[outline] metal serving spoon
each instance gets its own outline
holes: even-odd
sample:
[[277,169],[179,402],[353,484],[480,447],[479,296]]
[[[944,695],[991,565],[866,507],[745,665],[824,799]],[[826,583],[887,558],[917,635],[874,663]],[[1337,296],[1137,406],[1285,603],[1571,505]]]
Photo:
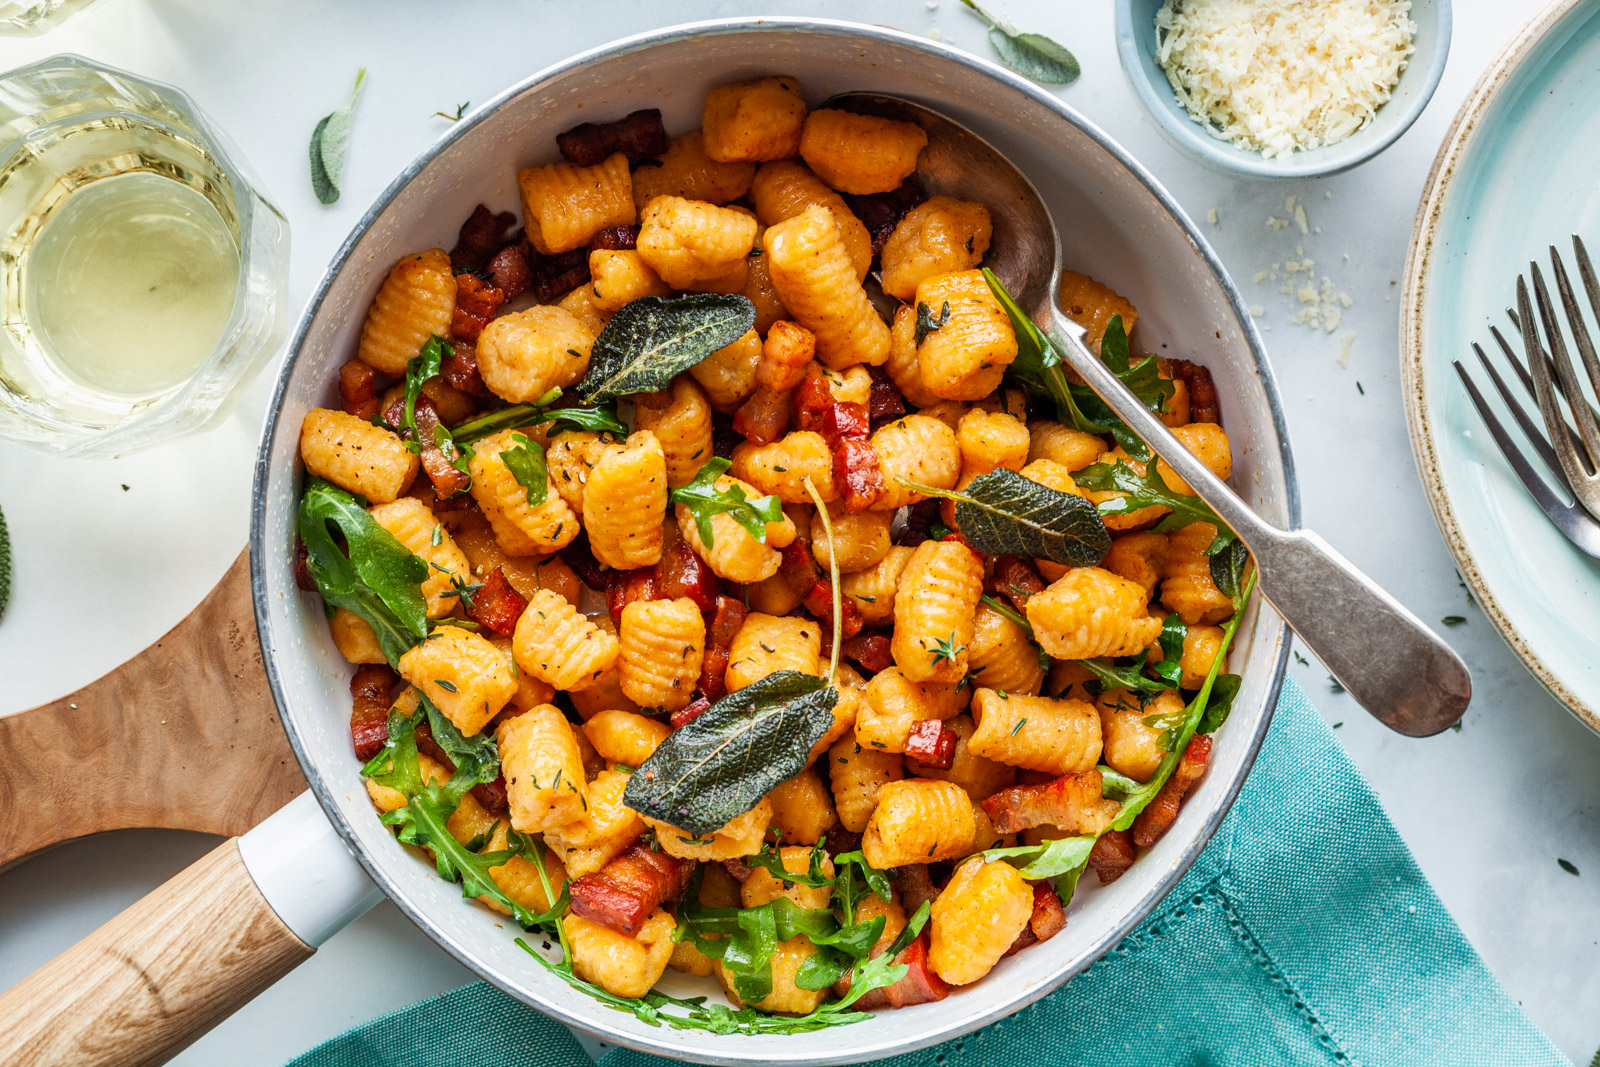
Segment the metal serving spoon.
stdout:
[[[987,263],[1017,301],[1042,326],[1080,376],[1237,534],[1257,560],[1260,592],[1359,704],[1391,729],[1410,736],[1431,736],[1458,722],[1471,697],[1471,678],[1461,658],[1417,617],[1310,530],[1282,530],[1258,516],[1180,442],[1086,346],[1084,329],[1066,317],[1055,304],[1062,268],[1061,240],[1039,193],[1025,176],[990,144],[941,114],[897,97],[850,92],[831,99],[826,106],[914,122],[926,131],[930,140],[919,161],[918,176],[931,195],[949,195],[985,204],[991,213],[994,237]],[[1043,235],[1050,235],[1051,258],[1041,256]]]

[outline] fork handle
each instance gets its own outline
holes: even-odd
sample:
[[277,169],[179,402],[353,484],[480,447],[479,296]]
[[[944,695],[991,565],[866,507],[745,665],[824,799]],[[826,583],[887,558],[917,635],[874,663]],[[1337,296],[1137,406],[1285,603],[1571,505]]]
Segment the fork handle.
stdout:
[[1052,307],[1053,336],[1086,382],[1239,536],[1256,558],[1261,593],[1361,706],[1391,729],[1410,736],[1430,736],[1459,721],[1471,695],[1471,677],[1462,659],[1415,615],[1312,531],[1285,531],[1262,519],[1180,442],[1085,345],[1083,329]]

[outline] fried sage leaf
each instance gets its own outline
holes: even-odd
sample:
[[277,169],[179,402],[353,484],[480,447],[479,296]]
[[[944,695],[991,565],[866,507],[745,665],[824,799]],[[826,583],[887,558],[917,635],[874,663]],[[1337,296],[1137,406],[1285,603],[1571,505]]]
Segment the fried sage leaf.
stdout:
[[819,677],[795,671],[780,671],[724,697],[688,724],[673,732],[631,777],[623,798],[628,808],[696,835],[709,835],[754,807],[771,789],[804,769],[810,749],[832,725],[837,693]]
[[647,297],[629,303],[614,315],[593,345],[587,374],[576,390],[586,405],[603,400],[666,388],[674,376],[746,334],[755,322],[755,307],[749,299],[738,295],[696,294],[677,298]]
[[1070,566],[1094,566],[1102,560],[1110,546],[1110,537],[1094,504],[1080,496],[1056,490],[1026,478],[1003,467],[974,479],[964,491],[938,489],[898,479],[902,484],[917,491],[955,501],[955,522],[968,543],[981,552],[1039,558]]

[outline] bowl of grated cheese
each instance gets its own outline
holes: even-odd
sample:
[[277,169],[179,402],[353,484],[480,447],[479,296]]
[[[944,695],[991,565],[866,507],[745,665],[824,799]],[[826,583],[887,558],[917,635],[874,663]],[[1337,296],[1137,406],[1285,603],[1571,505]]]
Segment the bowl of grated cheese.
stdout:
[[1213,169],[1235,176],[1270,179],[1302,179],[1338,173],[1369,159],[1397,140],[1424,110],[1442,75],[1451,33],[1451,0],[1117,0],[1116,27],[1119,56],[1136,94],[1167,139]]

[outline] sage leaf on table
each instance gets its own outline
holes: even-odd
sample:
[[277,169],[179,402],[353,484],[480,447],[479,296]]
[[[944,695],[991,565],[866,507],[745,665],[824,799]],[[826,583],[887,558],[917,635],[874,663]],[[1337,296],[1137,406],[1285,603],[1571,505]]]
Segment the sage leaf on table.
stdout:
[[[307,549],[307,568],[326,604],[356,613],[371,626],[390,665],[427,636],[426,603],[419,586],[428,576],[428,565],[412,553],[365,511],[365,501],[317,477],[309,480],[299,508],[299,533]],[[342,549],[333,535],[337,529],[346,545]]]
[[837,692],[816,675],[781,670],[722,698],[688,724],[673,732],[630,778],[623,797],[627,807],[695,835],[709,835],[754,807],[771,789],[804,769],[810,749],[832,725]]
[[576,389],[585,404],[666,388],[675,376],[747,333],[755,322],[755,307],[748,298],[736,295],[698,294],[675,298],[645,297],[627,304],[612,317],[593,345],[587,373]]
[[536,507],[545,502],[549,487],[549,479],[546,455],[539,443],[519,433],[512,436],[512,446],[500,452],[499,458],[511,473],[516,482],[526,490],[526,500],[530,507]]
[[669,501],[686,507],[694,519],[699,536],[706,549],[713,547],[712,517],[719,513],[727,514],[757,541],[764,544],[766,540],[766,524],[783,521],[781,502],[774,496],[751,497],[737,484],[718,490],[715,483],[731,467],[731,461],[722,457],[714,457],[703,465],[692,481],[670,492]]
[[340,198],[340,185],[354,112],[361,94],[366,73],[364,68],[359,71],[348,104],[324,117],[315,127],[310,144],[310,166],[313,189],[320,203],[330,206]]
[[919,492],[956,501],[955,522],[971,546],[984,553],[1040,558],[1064,565],[1078,567],[1098,565],[1110,547],[1110,537],[1095,505],[1081,496],[1052,489],[1003,467],[975,478],[964,491],[938,489],[899,479],[900,483]]
[[1074,55],[1066,48],[1045,35],[1022,31],[1006,20],[996,18],[972,0],[962,0],[963,4],[990,25],[988,35],[991,45],[1007,67],[1036,82],[1048,85],[1069,85],[1080,76],[1081,68]]

